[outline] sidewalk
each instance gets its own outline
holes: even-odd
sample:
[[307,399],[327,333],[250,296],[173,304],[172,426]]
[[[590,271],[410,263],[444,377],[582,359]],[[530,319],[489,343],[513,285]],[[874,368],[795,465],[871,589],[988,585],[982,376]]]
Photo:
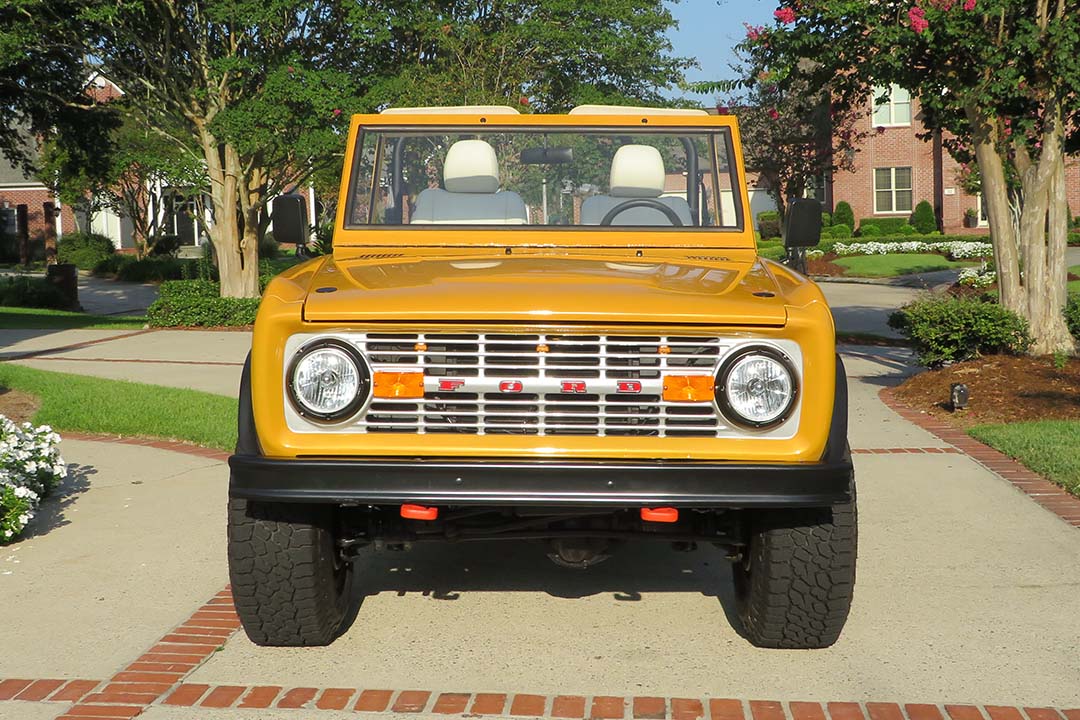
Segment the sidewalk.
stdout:
[[[661,545],[631,543],[606,563],[583,573],[556,568],[533,543],[422,546],[407,554],[365,552],[358,577],[365,596],[354,626],[329,648],[258,649],[241,633],[225,631],[206,648],[176,645],[184,619],[235,628],[230,614],[201,606],[226,586],[224,515],[227,469],[220,461],[150,447],[66,440],[62,452],[76,467],[66,495],[46,503],[38,535],[0,551],[0,591],[12,622],[0,624],[0,646],[20,651],[0,654],[0,678],[107,679],[154,653],[191,656],[143,694],[148,719],[312,718],[315,706],[353,708],[362,698],[385,697],[381,708],[425,710],[497,706],[496,717],[508,716],[511,697],[541,697],[543,715],[555,714],[555,697],[581,701],[582,717],[631,718],[634,696],[685,698],[678,707],[711,707],[708,697],[777,701],[997,704],[1012,707],[1080,707],[1080,617],[1074,610],[1080,579],[1080,533],[968,457],[890,410],[876,394],[907,368],[904,349],[844,347],[852,399],[851,428],[860,498],[860,560],[856,597],[848,627],[836,647],[815,652],[759,651],[740,638],[730,619],[732,589],[725,559],[711,547],[680,555]],[[783,705],[767,716],[737,700],[722,720],[764,720],[809,720],[798,711],[819,706]],[[0,700],[0,718],[54,717],[66,705]],[[220,710],[269,693],[267,701],[310,710]],[[834,720],[864,720],[860,705],[830,706]],[[898,705],[879,706],[869,720],[906,720]],[[952,720],[988,720],[972,706]],[[353,713],[319,711],[318,718],[357,717]],[[904,448],[903,458],[868,451]],[[942,717],[917,713],[909,709],[907,720]],[[1062,720],[1055,714],[1032,716],[1029,720]],[[387,690],[385,695],[360,695],[364,689]]]

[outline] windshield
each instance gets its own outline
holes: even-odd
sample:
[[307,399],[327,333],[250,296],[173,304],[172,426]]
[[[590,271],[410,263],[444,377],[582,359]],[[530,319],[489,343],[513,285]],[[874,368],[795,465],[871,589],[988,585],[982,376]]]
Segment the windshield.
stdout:
[[731,140],[728,130],[633,131],[624,128],[604,131],[495,130],[490,132],[472,129],[362,132],[352,171],[346,227],[353,229],[377,226],[510,226],[578,228],[634,227],[673,231],[742,229],[742,204],[731,156]]

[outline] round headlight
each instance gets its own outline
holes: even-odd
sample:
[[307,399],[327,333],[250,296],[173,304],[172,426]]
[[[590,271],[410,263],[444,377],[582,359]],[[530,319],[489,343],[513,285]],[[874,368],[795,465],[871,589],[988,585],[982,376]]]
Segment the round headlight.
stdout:
[[797,393],[797,384],[795,374],[789,361],[782,354],[769,348],[757,347],[740,351],[727,360],[721,369],[716,387],[718,405],[728,419],[738,424],[755,428],[761,428],[777,424],[786,419],[793,406]]
[[328,339],[313,342],[299,349],[293,359],[288,375],[288,383],[290,395],[297,412],[306,417],[327,421],[339,420],[352,414],[366,401],[370,385],[370,372],[364,359],[354,347],[341,341]]

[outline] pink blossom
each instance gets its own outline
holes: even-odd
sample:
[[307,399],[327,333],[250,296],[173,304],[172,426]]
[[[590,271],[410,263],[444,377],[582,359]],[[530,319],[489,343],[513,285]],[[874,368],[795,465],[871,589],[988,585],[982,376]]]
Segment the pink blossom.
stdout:
[[925,12],[921,7],[915,6],[910,9],[908,15],[911,27],[915,32],[920,34],[929,28],[929,23],[925,18]]
[[339,117],[342,111],[338,108],[336,108],[332,110],[334,117]]
[[774,108],[775,109],[770,109],[768,113],[769,117],[773,120],[777,120],[778,119],[780,115],[778,111]]
[[761,38],[764,32],[764,28],[761,26],[752,26],[744,22],[743,24],[747,31],[746,38],[751,41],[756,41]]
[[519,99],[519,103],[522,105],[528,106],[530,103],[529,99],[525,96],[521,96]]
[[967,11],[971,11],[975,9],[976,5],[976,0],[965,0],[963,7],[963,10]]
[[774,13],[774,17],[782,23],[785,24],[795,23],[796,17],[795,11],[790,7],[778,8]]
[[717,115],[728,115],[730,111],[728,107],[721,105],[716,105]]

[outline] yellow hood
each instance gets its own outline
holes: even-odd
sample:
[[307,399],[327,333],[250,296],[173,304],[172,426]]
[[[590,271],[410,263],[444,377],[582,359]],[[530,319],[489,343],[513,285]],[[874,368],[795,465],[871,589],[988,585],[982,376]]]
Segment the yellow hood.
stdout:
[[716,257],[704,258],[674,255],[654,258],[628,258],[624,256],[531,254],[507,255],[484,254],[415,256],[395,253],[375,253],[348,258],[329,258],[312,276],[304,308],[304,319],[311,322],[417,321],[440,322],[463,321],[633,323],[662,319],[665,324],[783,326],[787,318],[784,298],[771,274],[755,259]]

